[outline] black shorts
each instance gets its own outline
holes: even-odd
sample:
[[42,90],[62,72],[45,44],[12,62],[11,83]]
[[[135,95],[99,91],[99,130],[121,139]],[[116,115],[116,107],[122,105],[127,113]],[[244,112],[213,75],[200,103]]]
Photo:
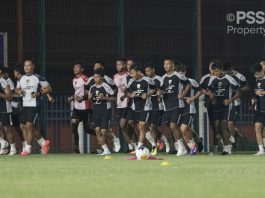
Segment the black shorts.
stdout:
[[168,111],[165,111],[166,118],[169,123],[173,123],[180,124],[181,119],[182,109],[180,108],[176,108]]
[[80,121],[78,122],[83,122],[83,124],[87,124],[90,123],[92,110],[83,110],[73,109],[72,114],[71,112],[71,117],[72,119],[76,119]]
[[127,113],[127,120],[134,120],[132,121],[136,120],[135,115],[134,109],[133,111],[131,108],[128,108]]
[[145,111],[139,112],[134,111],[134,116],[135,114],[134,118],[135,116],[135,121],[149,123],[150,113],[149,111]]
[[110,109],[108,110],[93,110],[92,116],[92,120],[94,128],[107,129],[109,128],[109,125],[111,117],[111,111]]
[[181,124],[185,124],[183,125],[191,126],[193,122],[194,114],[185,114],[185,115],[181,117],[180,125]]
[[3,127],[9,126],[12,125],[11,114],[12,113],[0,113],[0,122],[1,122]]
[[257,112],[259,111],[255,112],[254,117],[254,123],[263,123],[261,124],[265,125],[265,112]]
[[235,122],[237,119],[239,112],[239,106],[233,106],[231,110],[229,112],[228,117],[228,121],[230,121]]
[[128,109],[129,108],[117,108],[116,117],[118,122],[119,121],[121,120],[119,119],[127,119]]
[[226,110],[215,112],[213,112],[213,121],[224,120],[228,120],[229,110],[228,109]]
[[153,110],[150,112],[150,116],[149,123],[152,124],[157,125],[155,126],[161,125],[162,118],[163,114],[163,110]]
[[39,108],[37,107],[23,107],[21,112],[21,116],[20,118],[21,124],[26,124],[28,122],[34,124],[36,124],[38,120]]
[[18,113],[14,113],[16,114],[11,114],[12,125],[15,126],[20,126],[20,114]]

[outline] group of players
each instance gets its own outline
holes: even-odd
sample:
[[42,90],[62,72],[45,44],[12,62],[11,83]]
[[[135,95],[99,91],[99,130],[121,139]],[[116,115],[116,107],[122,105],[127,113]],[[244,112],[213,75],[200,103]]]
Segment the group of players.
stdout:
[[[193,119],[196,114],[196,108],[195,101],[203,94],[208,114],[209,120],[213,133],[214,145],[217,145],[219,140],[223,145],[223,150],[222,155],[230,155],[232,151],[232,146],[235,141],[236,130],[235,125],[239,111],[241,93],[249,90],[247,80],[243,75],[233,69],[229,63],[223,63],[219,60],[211,60],[209,63],[209,73],[202,77],[199,84],[193,79],[186,77],[186,67],[183,63],[176,62],[171,58],[165,58],[163,62],[165,74],[161,77],[155,74],[155,66],[151,62],[144,64],[142,69],[139,63],[135,58],[118,58],[116,61],[116,68],[117,72],[112,79],[105,74],[104,69],[104,64],[99,61],[94,63],[94,75],[89,78],[83,74],[84,66],[78,61],[74,66],[74,73],[76,76],[73,80],[73,85],[75,89],[75,94],[68,99],[74,103],[72,119],[73,132],[75,136],[75,151],[78,152],[78,136],[77,127],[78,122],[83,121],[85,130],[89,133],[96,136],[99,144],[102,148],[100,155],[109,155],[111,152],[106,140],[107,135],[112,138],[114,143],[113,151],[118,152],[121,148],[119,139],[113,132],[109,124],[111,119],[112,109],[116,109],[116,114],[120,130],[123,134],[128,145],[129,151],[133,153],[136,149],[144,144],[146,139],[152,146],[151,155],[156,155],[159,148],[166,147],[166,152],[170,153],[170,146],[167,135],[162,133],[159,129],[163,118],[172,133],[172,138],[174,141],[174,146],[177,156],[187,155],[188,152],[193,155],[202,150],[202,143],[200,138],[197,138],[193,129]],[[255,128],[257,137],[260,150],[256,155],[264,154],[264,145],[261,132],[256,130],[262,130],[263,123],[257,128],[257,122],[265,122],[265,117],[262,112],[256,111],[259,112],[255,117]],[[252,100],[256,102],[256,109],[259,109],[259,98],[262,96],[256,93],[256,98]]]
[[9,75],[8,69],[4,67],[0,67],[0,138],[0,155],[7,155],[5,154],[13,155],[17,154],[17,148],[15,144],[15,133],[18,133],[22,145],[20,155],[25,156],[31,154],[32,148],[32,140],[35,139],[41,148],[41,153],[45,155],[49,150],[49,140],[45,140],[42,136],[38,127],[38,113],[40,109],[40,102],[43,95],[48,95],[49,100],[53,100],[50,94],[52,90],[51,86],[44,78],[39,75],[34,73],[35,64],[33,59],[28,58],[24,60],[24,64],[17,64],[14,68],[13,72],[17,82],[15,86]]
[[[223,145],[222,155],[230,155],[232,151],[232,145],[235,141],[236,128],[235,124],[239,110],[241,93],[249,90],[248,84],[245,77],[233,69],[229,63],[223,63],[219,60],[210,60],[209,65],[209,73],[203,76],[199,84],[193,79],[186,77],[186,66],[167,57],[163,61],[165,74],[161,77],[156,74],[155,67],[151,62],[144,64],[142,69],[137,60],[133,57],[125,59],[117,57],[116,64],[117,73],[111,78],[105,74],[104,64],[100,61],[94,62],[94,74],[89,79],[84,73],[84,64],[78,60],[73,67],[74,74],[73,85],[75,94],[67,99],[73,106],[71,117],[74,147],[74,153],[80,153],[78,127],[82,121],[86,133],[96,136],[100,148],[98,149],[99,155],[111,155],[109,139],[113,140],[113,152],[119,152],[121,148],[120,140],[117,136],[118,132],[122,132],[127,143],[129,152],[134,153],[137,148],[145,144],[147,140],[152,146],[151,155],[157,155],[158,149],[166,148],[166,152],[170,153],[170,146],[167,135],[159,130],[163,120],[171,131],[174,146],[177,156],[192,155],[203,150],[201,139],[197,137],[193,129],[193,119],[197,112],[195,102],[199,97],[204,96],[205,106],[208,112],[209,122],[213,132],[214,145],[221,141]],[[47,96],[49,101],[53,101],[51,94],[52,89],[46,79],[34,73],[35,64],[32,59],[26,59],[23,65],[16,65],[13,71],[17,82],[16,87],[9,77],[7,69],[3,67],[0,68],[0,122],[0,154],[16,155],[17,151],[14,138],[14,133],[18,132],[22,145],[22,156],[30,155],[33,138],[40,144],[42,154],[47,154],[49,150],[49,141],[43,138],[37,126],[38,114],[41,104],[42,97]],[[265,135],[264,125],[265,121],[265,61],[263,60],[253,66],[253,73],[256,80],[256,87],[252,102],[255,107],[255,129],[259,150],[255,155],[264,155]],[[117,118],[118,131],[111,129],[110,124],[113,109]]]

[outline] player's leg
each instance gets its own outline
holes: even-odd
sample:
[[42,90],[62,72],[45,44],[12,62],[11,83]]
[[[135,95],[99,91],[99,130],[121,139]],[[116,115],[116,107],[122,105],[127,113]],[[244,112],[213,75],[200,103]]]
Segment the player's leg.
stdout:
[[0,145],[1,143],[0,151],[0,155],[4,155],[8,153],[9,144],[7,140],[6,142],[5,134],[3,126],[3,113],[0,113]]
[[175,147],[178,152],[177,151],[177,156],[182,156],[187,154],[187,151],[184,145],[183,138],[180,128],[179,123],[180,125],[181,117],[181,109],[177,108],[173,110],[172,109],[171,117],[169,117],[170,121],[170,129],[172,130],[175,141],[175,144],[174,142]]
[[196,143],[195,143],[192,132],[189,127],[192,123],[193,118],[192,115],[187,115],[183,117],[181,126],[180,127],[182,134],[186,143],[190,149],[190,153],[191,155],[195,155],[197,151]]
[[138,148],[144,144],[145,136],[146,138],[147,123],[149,119],[150,113],[146,111],[142,112],[136,112],[136,120],[138,120],[138,122],[137,126],[139,131],[139,135]]
[[[106,116],[106,120],[107,120],[109,121],[105,124],[108,124],[107,131],[104,136],[110,138],[113,142],[113,151],[115,152],[119,152],[121,148],[119,136],[118,138],[116,134],[115,134],[113,130],[110,126],[110,122],[112,119],[112,111],[111,109],[106,111],[103,114],[103,116]],[[119,129],[119,126],[115,127],[118,129]],[[115,132],[118,133],[118,131]]]
[[111,111],[109,110],[108,109],[106,113],[106,111],[101,111],[98,124],[96,125],[100,127],[96,127],[99,128],[100,128],[100,132],[99,137],[100,143],[102,147],[103,151],[100,155],[107,155],[111,154],[111,153],[106,143],[106,133],[108,133],[108,130],[111,117]]
[[263,123],[262,135],[263,139],[263,144],[265,147],[265,128]]
[[34,137],[37,142],[41,148],[41,153],[45,155],[48,154],[49,150],[49,146],[50,142],[49,140],[45,140],[43,136],[41,134],[40,129],[36,124],[35,122],[33,128]]
[[11,114],[9,113],[5,113],[4,116],[3,123],[2,121],[4,131],[6,135],[6,137],[10,145],[10,151],[9,155],[14,155],[18,152],[17,151],[15,144],[15,140],[14,137],[15,133],[14,129],[12,125]]
[[22,151],[24,151],[26,143],[23,135],[23,132],[20,126],[20,113],[13,113],[12,115],[11,113],[12,122],[14,130],[18,135],[20,140],[22,144]]
[[230,135],[227,129],[228,129],[227,126],[228,121],[223,119],[219,121],[219,131],[221,132],[223,141],[224,142],[223,153],[221,154],[226,155],[230,155],[232,150],[232,145],[229,139],[230,137]]
[[[130,108],[128,110],[127,116],[128,124],[127,124],[130,140],[131,138],[134,148],[135,151],[137,148],[137,139],[138,141],[137,132],[138,128],[136,124],[136,112],[134,111]],[[133,151],[132,153],[134,153]]]
[[228,117],[228,131],[230,136],[229,139],[231,143],[235,143],[235,125],[237,110],[236,112],[236,107],[232,107],[232,108],[233,109],[229,110]]
[[263,135],[262,135],[264,127],[263,124],[264,126],[264,116],[265,118],[264,114],[258,113],[256,113],[254,119],[255,127],[256,139],[258,144],[259,150],[255,155],[264,155],[265,151],[264,153],[264,150]]
[[135,149],[134,146],[132,139],[130,136],[130,133],[128,123],[128,110],[130,109],[126,108],[123,108],[125,109],[118,109],[117,112],[118,119],[120,128],[128,145],[129,152],[133,151]]
[[152,155],[154,156],[157,155],[157,152],[159,145],[157,142],[157,135],[158,137],[157,131],[157,127],[159,123],[160,115],[160,111],[158,110],[154,110],[150,112],[150,118],[148,122],[149,129],[147,130],[146,134],[146,138],[150,143],[152,146],[151,156]]
[[24,124],[24,130],[23,132],[26,143],[25,149],[26,150],[21,153],[22,156],[26,156],[30,154],[31,152],[32,147],[33,131],[34,131],[33,128],[34,127],[33,124],[36,119],[37,119],[38,115],[38,114],[35,108],[33,107],[23,107],[22,112],[22,124]]
[[75,109],[74,108],[72,113],[71,120],[71,125],[73,137],[73,139],[74,153],[80,153],[79,146],[79,136],[78,131],[79,121],[80,123],[79,118],[78,111]]

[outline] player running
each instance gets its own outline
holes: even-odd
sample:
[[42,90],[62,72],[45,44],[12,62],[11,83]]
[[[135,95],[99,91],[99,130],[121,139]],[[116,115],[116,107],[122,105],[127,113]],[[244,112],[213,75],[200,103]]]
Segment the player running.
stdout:
[[90,129],[90,122],[92,110],[92,105],[90,101],[88,101],[87,96],[84,91],[89,88],[88,87],[89,82],[87,76],[83,74],[84,69],[84,65],[81,61],[77,61],[74,65],[73,69],[75,77],[73,80],[73,85],[75,92],[73,97],[67,98],[69,102],[73,101],[73,109],[71,115],[71,123],[73,136],[74,152],[74,153],[78,154],[80,153],[79,146],[79,140],[78,127],[80,122],[84,122],[83,123],[84,132],[88,133],[92,135],[96,135],[94,131]]
[[211,67],[214,76],[211,77],[209,81],[210,100],[212,104],[213,110],[213,117],[215,130],[222,135],[222,137],[224,144],[222,155],[230,155],[232,150],[232,145],[229,139],[230,135],[228,131],[227,125],[229,113],[233,106],[233,102],[240,97],[239,90],[239,86],[237,82],[231,76],[224,74],[223,69],[223,65],[219,62],[214,62]]
[[[184,107],[182,111],[182,114],[180,124],[180,129],[184,138],[184,139],[190,150],[190,155],[195,155],[197,152],[197,146],[195,141],[193,137],[193,131],[192,126],[194,117],[196,114],[195,100],[199,98],[202,93],[201,89],[200,89],[199,85],[194,79],[188,78],[188,82],[191,84],[191,88],[187,94],[184,99]],[[176,71],[185,76],[186,76],[186,66],[182,64],[178,64],[180,65],[177,65]],[[184,90],[187,84],[187,83],[185,83],[183,88]]]
[[156,140],[157,144],[156,146],[153,146],[151,155],[153,155],[153,156],[157,154],[157,150],[158,146],[162,151],[163,147],[163,143],[165,143],[166,149],[166,153],[169,153],[170,149],[170,146],[167,138],[162,132],[158,130],[158,126],[161,126],[161,124],[163,113],[164,106],[163,105],[162,98],[157,96],[157,90],[160,89],[162,82],[162,78],[159,76],[155,74],[155,69],[153,63],[150,62],[145,64],[145,75],[152,80],[156,84],[150,86],[151,91],[155,92],[154,93],[151,97],[152,106],[152,110],[150,113],[150,117],[149,121],[150,125],[149,129],[150,129],[152,137]]
[[[177,151],[177,156],[182,156],[187,154],[187,151],[183,143],[183,141],[181,131],[179,126],[181,118],[182,110],[184,107],[183,96],[184,98],[191,86],[186,77],[175,71],[175,67],[174,62],[172,58],[165,58],[164,61],[164,68],[166,72],[166,73],[162,78],[162,83],[161,90],[158,90],[158,95],[162,95],[165,113],[167,120],[169,123],[170,128],[176,141],[174,144]],[[188,83],[184,91],[182,90],[183,86],[184,83]]]
[[[39,75],[34,73],[35,65],[33,59],[27,58],[24,62],[24,70],[25,74],[19,80],[17,84],[16,91],[17,94],[22,96],[23,104],[21,115],[21,125],[24,137],[26,141],[25,151],[21,152],[21,156],[26,156],[31,154],[32,145],[32,141],[34,134],[34,130],[40,134],[39,130],[36,124],[38,116],[39,104],[39,97],[43,94],[47,94],[52,92],[52,88],[45,78]],[[39,139],[42,148],[43,154],[47,154],[49,149],[49,141],[42,138]],[[42,87],[39,91],[39,84]]]
[[108,84],[103,81],[104,77],[104,69],[100,68],[94,71],[94,80],[95,84],[91,87],[90,87],[88,96],[91,100],[93,104],[93,108],[92,121],[93,121],[97,137],[97,139],[99,143],[102,147],[103,151],[100,155],[107,155],[111,154],[111,153],[106,143],[105,136],[107,132],[109,126],[111,115],[111,102],[115,101],[116,99],[114,96],[114,92],[110,86]]

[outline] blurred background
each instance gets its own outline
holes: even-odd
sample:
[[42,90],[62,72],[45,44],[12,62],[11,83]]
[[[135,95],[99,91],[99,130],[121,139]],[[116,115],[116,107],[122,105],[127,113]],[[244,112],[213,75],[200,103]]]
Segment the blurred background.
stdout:
[[[150,60],[154,62],[158,74],[163,74],[163,65],[162,61],[165,56],[170,56],[188,65],[188,75],[198,80],[208,72],[208,63],[210,59],[215,58],[231,62],[234,68],[246,76],[251,87],[253,85],[254,79],[249,71],[249,66],[264,56],[265,51],[264,38],[263,34],[251,35],[226,34],[229,23],[226,17],[228,13],[233,13],[239,10],[247,11],[251,10],[256,11],[265,10],[265,0],[259,0],[176,0],[70,0],[0,0],[0,32],[5,33],[6,43],[6,59],[2,58],[0,63],[11,68],[18,62],[22,62],[24,57],[34,57],[37,61],[38,72],[46,76],[47,80],[52,84],[56,101],[53,105],[45,102],[43,110],[41,125],[44,135],[53,141],[52,152],[72,152],[70,125],[70,106],[65,101],[67,96],[73,94],[72,81],[73,75],[72,68],[75,60],[83,60],[86,65],[86,75],[92,76],[92,62],[99,59],[105,62],[108,75],[112,76],[116,71],[115,66],[115,58],[119,56],[135,56],[143,63]],[[241,109],[241,114],[237,126],[244,137],[242,145],[238,145],[238,150],[255,150],[255,136],[252,121],[252,111],[249,107],[250,93],[245,96]],[[94,139],[84,138],[84,144],[94,144]],[[195,124],[198,130],[199,121],[197,117]]]

